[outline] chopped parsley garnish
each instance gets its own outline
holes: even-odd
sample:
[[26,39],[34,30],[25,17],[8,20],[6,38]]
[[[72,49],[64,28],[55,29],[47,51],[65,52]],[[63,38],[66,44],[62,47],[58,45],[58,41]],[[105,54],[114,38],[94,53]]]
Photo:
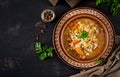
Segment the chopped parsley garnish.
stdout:
[[95,61],[99,64],[103,62],[104,58],[100,58]]
[[88,32],[84,32],[78,36],[78,39],[85,38],[89,37],[88,36]]

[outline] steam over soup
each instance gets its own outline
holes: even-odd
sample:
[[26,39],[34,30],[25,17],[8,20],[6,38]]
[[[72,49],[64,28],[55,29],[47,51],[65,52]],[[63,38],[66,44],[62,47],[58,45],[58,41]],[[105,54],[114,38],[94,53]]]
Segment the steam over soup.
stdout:
[[80,18],[75,20],[74,20],[70,22],[64,31],[63,40],[65,48],[70,55],[78,59],[87,60],[89,60],[96,57],[102,52],[105,45],[105,34],[103,29],[100,24],[95,21],[95,20],[88,18]]

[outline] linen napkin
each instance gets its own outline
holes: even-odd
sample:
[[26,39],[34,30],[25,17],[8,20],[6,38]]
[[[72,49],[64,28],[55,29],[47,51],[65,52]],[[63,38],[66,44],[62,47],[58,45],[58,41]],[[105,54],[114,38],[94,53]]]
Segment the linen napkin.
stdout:
[[[77,5],[81,0],[65,0],[67,3],[71,8]],[[57,6],[56,5],[58,2],[59,1],[61,0],[48,0],[53,6]]]
[[112,53],[108,58],[107,62],[104,64],[100,66],[95,67],[87,70],[84,70],[77,74],[69,76],[72,77],[120,77],[120,36],[116,35],[115,38],[115,48]]
[[65,0],[70,7],[73,7],[77,5],[81,0]]

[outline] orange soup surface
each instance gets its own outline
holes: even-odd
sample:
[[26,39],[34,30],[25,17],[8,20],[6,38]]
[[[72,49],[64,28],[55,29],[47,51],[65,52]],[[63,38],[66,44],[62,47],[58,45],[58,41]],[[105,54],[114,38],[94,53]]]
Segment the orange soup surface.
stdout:
[[68,53],[72,56],[77,59],[85,60],[89,60],[94,58],[98,56],[103,51],[105,44],[105,34],[104,30],[100,24],[94,20],[89,18],[79,18],[77,19],[76,19],[70,22],[64,31],[63,38],[63,40],[64,46],[67,51],[67,53]]

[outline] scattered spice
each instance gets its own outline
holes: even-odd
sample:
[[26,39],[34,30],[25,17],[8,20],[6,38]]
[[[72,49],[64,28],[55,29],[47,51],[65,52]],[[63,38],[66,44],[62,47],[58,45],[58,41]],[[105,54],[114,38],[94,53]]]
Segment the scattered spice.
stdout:
[[53,16],[54,15],[50,12],[52,11],[46,11],[44,14],[44,18],[48,20],[50,20]]
[[45,33],[46,28],[46,24],[47,22],[51,22],[55,17],[55,15],[54,11],[51,10],[51,9],[47,9],[45,10],[41,13],[41,17],[42,21],[40,21],[35,24],[36,28],[38,28],[38,32],[39,31],[36,37],[35,48],[36,53],[39,55],[40,60],[43,60],[48,57],[53,57],[53,53],[52,50],[53,52],[53,47],[49,47],[46,45],[41,45],[41,43],[39,41],[40,37]]
[[35,25],[35,27],[38,28],[38,35],[37,33],[36,37],[37,42],[41,36],[45,33],[46,27],[45,23],[44,23],[41,21],[37,22]]
[[53,57],[53,47],[49,47],[46,45],[41,45],[41,43],[39,41],[40,37],[44,34],[46,27],[44,23],[43,25],[43,21],[42,23],[41,21],[37,23],[34,25],[38,28],[39,32],[36,37],[35,48],[35,50],[38,55],[40,60],[43,60],[47,58],[48,57]]
[[43,12],[41,13],[41,17],[42,21],[46,23],[49,22],[53,21],[55,17],[55,12],[53,10],[49,9],[47,9],[43,10]]
[[46,27],[45,23],[44,23],[41,21],[40,21],[36,23],[35,26],[36,28],[41,29],[46,29]]

